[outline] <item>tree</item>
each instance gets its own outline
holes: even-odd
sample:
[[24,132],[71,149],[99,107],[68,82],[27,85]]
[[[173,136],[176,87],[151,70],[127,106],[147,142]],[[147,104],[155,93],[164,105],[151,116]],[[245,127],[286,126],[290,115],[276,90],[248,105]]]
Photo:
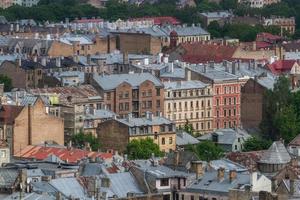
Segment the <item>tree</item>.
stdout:
[[266,92],[264,97],[263,112],[263,118],[260,127],[262,131],[265,138],[269,138],[273,140],[277,140],[281,138],[288,142],[300,133],[300,128],[299,105],[298,101],[300,97],[296,94],[292,94],[290,90],[290,82],[288,78],[281,76],[274,85],[274,89]]
[[257,137],[252,137],[248,139],[244,142],[243,146],[243,150],[244,152],[253,151],[263,150],[267,149],[271,146],[272,142],[271,140],[258,139]]
[[88,142],[89,143],[92,150],[97,152],[100,147],[101,146],[97,138],[90,133],[86,134],[82,132],[81,132],[73,135],[72,134],[71,140],[74,146],[76,146],[78,148],[84,148],[86,142]]
[[222,34],[222,29],[217,21],[213,21],[208,25],[207,29],[208,27],[208,30],[213,38],[218,38],[222,37],[223,33]]
[[200,159],[208,162],[212,160],[216,160],[222,158],[224,153],[223,149],[211,141],[204,141],[196,145],[191,145],[189,146],[189,150],[190,150],[196,154],[199,158]]
[[0,83],[3,84],[4,84],[4,91],[6,92],[11,91],[12,87],[12,82],[11,78],[7,77],[9,76],[4,75],[0,75]]
[[126,153],[128,154],[128,158],[131,159],[149,159],[153,153],[156,156],[162,156],[163,154],[160,150],[158,145],[155,143],[154,143],[153,139],[149,138],[144,138],[146,139],[135,139],[129,142],[128,146],[127,144]]

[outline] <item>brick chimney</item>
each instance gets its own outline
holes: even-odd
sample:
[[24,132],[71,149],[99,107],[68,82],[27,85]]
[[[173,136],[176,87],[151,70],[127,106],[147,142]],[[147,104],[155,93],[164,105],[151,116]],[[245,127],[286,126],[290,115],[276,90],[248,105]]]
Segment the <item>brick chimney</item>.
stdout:
[[217,170],[217,177],[219,182],[221,182],[225,179],[224,178],[225,169],[221,167]]
[[177,151],[174,151],[174,165],[177,166],[179,165],[179,160],[180,154],[179,156],[179,151],[175,150]]
[[203,173],[203,165],[202,161],[191,161],[191,165],[192,171],[196,173],[196,179],[198,180],[201,175],[202,177]]
[[230,170],[229,173],[229,178],[230,182],[232,182],[236,179],[237,175],[237,171],[235,170]]

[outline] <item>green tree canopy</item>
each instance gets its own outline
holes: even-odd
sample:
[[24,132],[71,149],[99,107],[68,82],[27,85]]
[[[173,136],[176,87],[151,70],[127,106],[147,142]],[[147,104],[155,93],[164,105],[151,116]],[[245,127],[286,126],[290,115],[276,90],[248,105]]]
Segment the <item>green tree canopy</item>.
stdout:
[[156,156],[162,156],[163,154],[160,150],[158,145],[155,143],[154,143],[153,139],[149,138],[145,138],[147,139],[138,139],[140,140],[135,139],[129,142],[128,146],[127,144],[126,153],[128,154],[128,158],[131,159],[149,159],[153,153]]
[[223,157],[224,153],[223,149],[211,141],[204,141],[202,142],[201,142],[195,146],[194,145],[189,147],[189,151],[190,150],[196,154],[199,158],[200,159],[209,162],[209,161],[219,159]]
[[252,137],[248,139],[244,142],[243,146],[243,150],[244,152],[253,151],[264,150],[269,148],[272,143],[272,141],[270,140],[259,139],[256,137]]
[[97,150],[101,147],[100,143],[97,138],[90,133],[86,134],[82,132],[75,134],[71,137],[72,144],[78,148],[84,148],[86,142],[88,142],[89,143],[92,150],[95,151],[99,151]]
[[281,76],[274,85],[274,89],[266,92],[264,97],[263,112],[263,118],[260,127],[265,138],[269,138],[273,140],[277,140],[281,138],[288,142],[292,140],[296,136],[300,133],[300,122],[299,103],[298,101],[300,98],[298,93],[292,94],[290,90],[290,82],[288,78]]
[[4,75],[0,75],[0,83],[3,84],[4,84],[4,91],[6,92],[11,91],[12,87],[12,82],[11,78],[7,77],[9,76]]

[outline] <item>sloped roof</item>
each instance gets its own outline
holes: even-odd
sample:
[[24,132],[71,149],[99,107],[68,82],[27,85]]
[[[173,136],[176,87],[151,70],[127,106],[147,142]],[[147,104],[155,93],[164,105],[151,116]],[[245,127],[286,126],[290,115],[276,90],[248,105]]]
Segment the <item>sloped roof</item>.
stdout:
[[278,60],[272,63],[273,64],[268,64],[267,66],[272,73],[275,74],[280,74],[288,72],[290,72],[292,68],[297,61],[293,60]]
[[1,105],[0,112],[0,123],[7,124],[13,124],[16,117],[19,115],[23,108],[23,106],[6,105]]
[[259,163],[272,164],[285,164],[289,162],[290,162],[291,158],[287,150],[284,145],[281,141],[275,141],[265,153],[264,153],[259,161]]
[[296,136],[288,145],[291,146],[300,146],[300,134]]
[[108,159],[112,158],[112,154],[108,153],[103,153],[83,150],[74,148],[70,150],[64,147],[54,147],[36,146],[30,145],[22,149],[20,153],[18,153],[14,156],[26,159],[30,159],[43,160],[47,159],[50,155],[54,155],[64,161],[68,161],[70,163],[74,163],[87,157],[95,158],[98,157],[104,159]]
[[99,75],[94,75],[94,80],[105,90],[112,90],[119,86],[121,83],[126,82],[135,88],[137,87],[144,82],[148,80],[154,83],[155,86],[158,86],[163,87],[163,85],[158,78],[153,75],[149,73],[137,73],[135,74],[117,74],[107,75],[103,75],[97,76]]
[[136,193],[143,194],[143,192],[139,187],[139,186],[130,172],[124,172],[122,173],[109,174],[108,177],[109,178],[111,182],[111,186],[110,188],[113,193],[119,197],[117,198],[122,198],[127,197],[127,193],[130,192]]
[[206,44],[204,44],[200,42],[197,42],[193,43],[186,43],[180,44],[179,48],[180,47],[182,47],[185,51],[181,58],[181,60],[186,62],[193,63],[201,63],[213,61],[217,62],[221,62],[224,60],[230,60],[234,59],[232,58],[237,48],[238,47],[233,47],[224,45]]
[[11,188],[16,181],[19,175],[19,173],[17,169],[9,169],[1,168],[0,171],[0,187],[2,188],[6,187],[4,188]]

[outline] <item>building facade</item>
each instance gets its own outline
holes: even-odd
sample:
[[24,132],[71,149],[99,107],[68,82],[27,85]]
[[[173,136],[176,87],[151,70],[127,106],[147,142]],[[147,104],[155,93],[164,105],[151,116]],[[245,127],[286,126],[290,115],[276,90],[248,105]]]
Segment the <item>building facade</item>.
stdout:
[[125,74],[103,75],[95,75],[91,78],[90,82],[100,93],[100,95],[104,97],[104,104],[107,109],[112,111],[119,115],[122,118],[126,117],[129,113],[132,113],[134,117],[138,117],[145,116],[146,112],[148,111],[156,115],[163,113],[164,107],[164,90],[163,85],[158,78],[153,75],[149,73],[141,73],[137,74]]
[[157,116],[153,116],[153,114],[148,111],[146,117],[142,118],[134,118],[129,113],[126,119],[114,119],[105,121],[99,124],[97,128],[97,134],[98,138],[102,145],[102,148],[106,150],[116,150],[120,152],[125,152],[127,144],[131,141],[135,139],[137,140],[142,139],[149,138],[153,139],[154,143],[158,144],[160,150],[164,152],[168,152],[176,149],[176,135],[175,124],[171,121],[163,117]]
[[164,107],[165,109],[164,116],[176,123],[177,128],[183,127],[187,122],[193,126],[194,130],[200,133],[204,133],[209,132],[213,130],[213,112],[212,107],[213,93],[210,85],[202,83],[201,81],[179,81],[177,82],[165,82],[165,92],[164,90],[165,98]]
[[229,67],[227,62],[224,62],[225,71],[218,70],[214,69],[214,63],[210,63],[210,66],[204,65],[193,66],[189,66],[186,70],[187,76],[186,74],[187,80],[198,80],[212,85],[213,99],[212,103],[213,115],[213,129],[232,128],[240,126],[240,102],[241,94],[240,96],[241,86],[241,82],[235,74],[236,67],[235,64],[232,64],[232,69],[233,73],[229,73]]

